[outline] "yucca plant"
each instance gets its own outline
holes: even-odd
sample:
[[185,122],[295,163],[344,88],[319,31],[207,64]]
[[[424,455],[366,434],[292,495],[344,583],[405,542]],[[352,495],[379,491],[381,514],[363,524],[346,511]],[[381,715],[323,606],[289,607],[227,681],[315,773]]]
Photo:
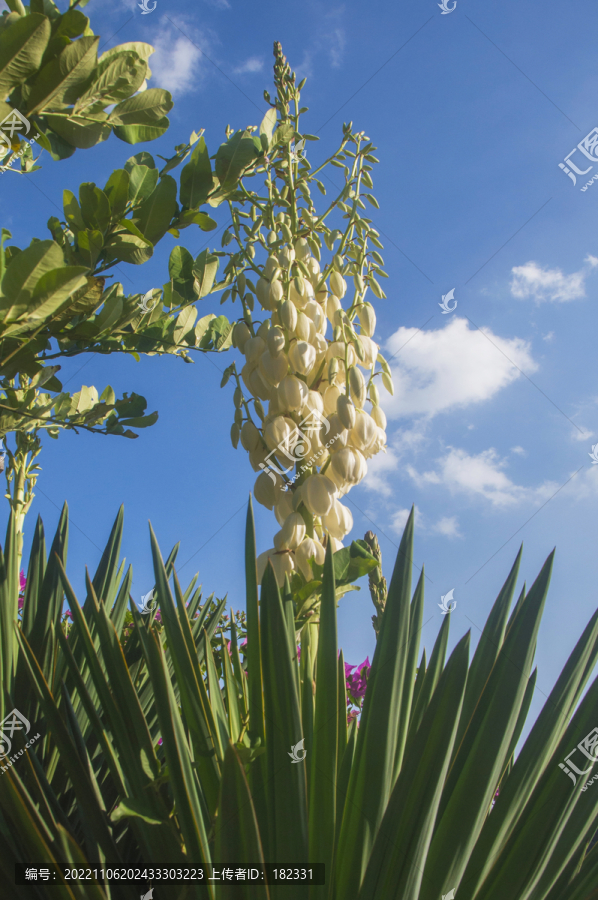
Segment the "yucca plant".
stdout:
[[[288,898],[292,900],[428,900],[457,895],[460,900],[585,900],[598,896],[598,850],[589,848],[598,823],[598,794],[571,783],[558,764],[594,727],[598,680],[579,701],[598,658],[598,612],[592,617],[518,755],[514,756],[534,691],[533,657],[552,566],[552,553],[529,591],[523,589],[509,616],[519,569],[520,553],[491,611],[470,664],[468,634],[446,659],[450,618],[446,615],[428,662],[425,650],[417,666],[424,596],[422,572],[412,597],[413,513],[407,523],[388,590],[360,720],[348,726],[343,654],[338,652],[336,574],[346,575],[346,554],[364,557],[360,544],[334,555],[328,546],[316,613],[297,631],[295,599],[288,589],[281,590],[269,565],[258,594],[253,516],[249,506],[245,549],[247,646],[242,661],[234,615],[230,620],[230,655],[220,634],[225,603],[204,602],[194,580],[183,593],[175,570],[176,548],[164,562],[152,531],[151,544],[161,623],[139,612],[129,595],[133,573],[119,561],[123,516],[119,514],[95,576],[86,580],[87,597],[81,606],[66,575],[67,511],[63,512],[48,559],[39,521],[31,551],[21,623],[17,613],[19,584],[12,521],[0,565],[2,716],[17,708],[42,736],[0,776],[0,863],[5,897],[53,898],[56,892],[40,883],[14,888],[14,862],[186,866],[206,863],[326,864],[326,885],[266,885],[229,884],[156,887],[156,898]],[[138,898],[135,885],[62,885],[60,897]],[[65,632],[62,609],[66,597],[73,623]],[[16,732],[12,752],[23,747]]]

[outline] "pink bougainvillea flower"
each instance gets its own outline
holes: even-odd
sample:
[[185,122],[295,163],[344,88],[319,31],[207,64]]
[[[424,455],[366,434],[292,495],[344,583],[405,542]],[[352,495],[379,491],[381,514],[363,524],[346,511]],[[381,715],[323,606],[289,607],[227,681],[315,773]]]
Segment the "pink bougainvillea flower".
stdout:
[[247,639],[246,639],[239,645],[239,649],[244,653],[247,646]]
[[23,593],[25,589],[27,581],[27,579],[23,570],[21,570],[20,573],[19,579],[20,583],[19,592]]
[[160,738],[158,742],[158,746],[162,745],[163,741],[163,738]]
[[[371,665],[369,661],[369,657],[367,657],[359,666],[349,666],[345,663],[345,669],[347,688],[348,692],[354,700],[358,702],[362,700],[365,695]],[[357,668],[356,672],[352,671]]]
[[18,603],[18,610],[21,611],[22,611],[24,603],[24,598],[23,596],[19,596]]

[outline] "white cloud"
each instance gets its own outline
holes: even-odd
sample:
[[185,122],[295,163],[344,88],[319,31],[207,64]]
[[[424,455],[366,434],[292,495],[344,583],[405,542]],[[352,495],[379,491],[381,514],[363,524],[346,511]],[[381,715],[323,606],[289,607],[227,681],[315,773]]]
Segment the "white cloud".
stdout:
[[437,533],[447,537],[464,537],[459,530],[458,521],[456,516],[452,516],[450,517],[443,517],[433,526],[431,530],[437,532]]
[[519,299],[526,299],[533,298],[537,304],[545,301],[560,302],[568,302],[586,296],[585,287],[585,281],[589,271],[598,265],[598,258],[588,255],[584,261],[585,265],[578,271],[567,275],[559,268],[550,269],[541,267],[538,263],[531,261],[521,266],[517,266],[512,269],[513,278],[510,284],[511,295]]
[[[152,73],[151,86],[166,89],[178,97],[195,88],[202,75],[202,52],[208,49],[208,41],[205,36],[194,33],[192,40],[186,34],[190,27],[181,21],[177,22],[180,28],[172,27],[163,17],[158,37],[152,41],[156,51],[150,59],[150,66]],[[181,33],[180,27],[185,33]]]
[[505,339],[488,330],[484,333],[470,328],[466,319],[455,318],[442,329],[418,332],[418,329],[401,327],[387,340],[386,349],[397,354],[392,363],[392,369],[395,392],[392,398],[383,391],[383,406],[389,418],[418,415],[432,416],[456,407],[461,407],[487,400],[519,377],[520,373],[516,367],[530,373],[538,368],[531,356],[529,344],[520,338]]
[[501,460],[495,450],[491,448],[476,455],[470,455],[463,449],[449,447],[446,455],[437,461],[437,469],[420,473],[411,465],[406,466],[406,471],[418,487],[424,487],[429,484],[442,485],[447,488],[452,495],[459,494],[484,497],[495,507],[502,508],[515,505],[525,501],[544,501],[560,486],[552,482],[547,482],[536,488],[528,488],[515,484],[503,470],[506,466],[506,460]]
[[526,452],[523,447],[519,446],[516,446],[511,448],[511,452],[517,454],[517,455],[526,456]]
[[253,56],[249,58],[239,66],[233,70],[234,74],[244,74],[262,72],[264,65],[264,61],[258,57]]

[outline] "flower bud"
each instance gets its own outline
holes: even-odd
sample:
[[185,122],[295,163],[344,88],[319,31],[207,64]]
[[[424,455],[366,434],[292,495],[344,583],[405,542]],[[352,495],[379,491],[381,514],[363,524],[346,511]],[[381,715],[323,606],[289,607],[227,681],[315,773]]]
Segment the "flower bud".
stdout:
[[367,302],[358,307],[357,313],[361,326],[362,333],[369,337],[372,337],[374,333],[376,324],[376,316],[373,308],[371,304]]
[[234,326],[232,340],[233,346],[237,348],[243,353],[245,345],[251,337],[251,333],[247,325],[244,321],[240,321]]
[[[321,334],[316,333],[312,342],[316,349],[317,355],[317,364],[319,365],[322,361],[325,358],[328,346],[328,343],[325,337]],[[327,324],[326,320],[323,321]]]
[[277,386],[288,371],[288,362],[286,356],[283,354],[273,357],[268,350],[260,357],[259,367],[261,374],[270,385]]
[[378,437],[378,427],[372,417],[362,409],[358,409],[356,414],[355,423],[350,432],[349,439],[349,443],[354,447],[363,452],[369,451],[371,447]]
[[273,480],[274,473],[272,479],[266,472],[262,471],[258,476],[254,485],[254,496],[256,501],[270,510],[272,510],[274,506],[277,494],[276,487]]
[[276,308],[281,300],[283,296],[284,291],[282,283],[278,280],[271,282],[269,293],[270,305],[269,309],[272,310]]
[[286,330],[290,332],[294,332],[297,325],[297,310],[293,303],[289,300],[286,300],[281,304],[279,312],[281,323]]
[[295,376],[291,375],[287,375],[279,384],[277,390],[278,403],[281,409],[287,411],[297,411],[301,409],[305,403],[308,393],[308,388],[306,384]]
[[366,400],[367,392],[366,382],[362,373],[358,367],[353,365],[349,370],[348,377],[350,392],[356,406],[362,408]]
[[333,323],[335,312],[343,307],[340,300],[335,294],[330,294],[327,298],[326,303],[326,314],[330,322]]
[[268,350],[272,357],[276,357],[284,350],[285,342],[284,334],[278,326],[270,327],[267,337],[265,338]]
[[315,257],[311,257],[305,261],[311,278],[314,283],[317,282],[320,271],[320,265],[318,261]]
[[267,338],[271,325],[270,320],[266,319],[258,328],[256,333],[258,337],[261,337],[267,344]]
[[272,255],[268,257],[268,258],[264,267],[263,272],[264,278],[268,280],[268,286],[274,272],[279,265],[278,257]]
[[357,337],[363,351],[362,365],[370,370],[375,363],[377,358],[379,347],[372,339],[364,334],[362,334]]
[[248,420],[242,426],[240,434],[241,443],[244,449],[249,452],[255,450],[261,443],[261,436],[259,431],[252,421]]
[[255,366],[258,362],[266,347],[265,341],[260,337],[254,337],[247,340],[244,346],[244,353],[248,364]]
[[292,262],[295,258],[295,252],[293,248],[285,247],[279,252],[278,257],[279,265],[284,268],[288,268]]
[[262,307],[269,310],[271,309],[270,300],[270,282],[261,276],[256,285],[256,291],[257,297]]
[[[379,406],[379,392],[377,387],[373,381],[369,386],[369,398],[373,405],[375,407]],[[379,427],[385,427],[384,425]]]
[[314,347],[305,341],[297,341],[292,344],[289,351],[289,358],[291,365],[295,372],[306,376],[312,369],[315,363],[316,357],[316,351]]
[[281,536],[282,548],[294,550],[298,547],[305,537],[306,527],[304,520],[300,513],[293,512],[286,519],[281,529]]
[[353,518],[350,510],[335,499],[328,514],[322,518],[322,523],[332,538],[341,539],[350,532],[353,526]]
[[345,280],[339,272],[335,270],[332,273],[330,277],[330,286],[333,294],[340,298],[343,298],[346,292],[347,286]]
[[303,260],[310,256],[310,250],[308,242],[305,238],[299,238],[296,242],[294,246],[296,255],[297,258]]
[[365,458],[368,459],[374,456],[382,450],[386,450],[386,433],[382,428],[375,426],[376,429],[374,438],[368,448],[362,451]]
[[371,412],[371,416],[374,421],[379,428],[386,430],[387,424],[387,420],[386,416],[384,412],[379,405],[373,407]]
[[[310,336],[310,324],[313,325],[306,315],[301,310],[297,314],[297,322],[294,331],[300,341],[308,341]],[[315,334],[315,327],[314,332]]]
[[359,483],[363,478],[367,472],[367,465],[361,452],[355,448],[347,446],[333,454],[327,473],[339,488],[343,489],[347,486],[351,487]]
[[313,516],[321,517],[326,515],[332,507],[337,490],[336,485],[325,475],[319,474],[315,474],[308,477],[302,486],[302,501]]
[[298,309],[303,309],[308,301],[308,297],[307,293],[306,284],[303,278],[299,275],[292,280],[290,287],[290,299]]
[[345,395],[340,395],[337,401],[337,405],[336,409],[338,417],[345,428],[350,430],[355,426],[356,414],[354,403]]
[[314,560],[317,565],[323,565],[325,558],[325,551],[320,542],[311,538],[305,538],[295,552],[295,561],[297,566],[304,576],[307,582],[313,579],[313,571],[310,564],[310,560]]
[[313,322],[317,332],[323,333],[322,329],[326,322],[326,318],[320,305],[316,300],[309,300],[305,306],[304,312]]
[[337,401],[340,394],[339,388],[335,385],[331,385],[326,388],[323,396],[324,404],[324,412],[326,416],[329,416],[336,412]]

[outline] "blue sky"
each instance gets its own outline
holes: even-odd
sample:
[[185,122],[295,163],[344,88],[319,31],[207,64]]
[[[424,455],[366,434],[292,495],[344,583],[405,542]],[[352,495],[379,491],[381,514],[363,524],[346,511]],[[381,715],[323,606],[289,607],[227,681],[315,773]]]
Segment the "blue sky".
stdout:
[[[459,0],[453,12],[443,16],[435,0],[403,3],[287,4],[158,0],[154,13],[143,15],[135,2],[93,0],[84,10],[107,46],[140,39],[155,46],[150,85],[171,89],[175,102],[169,133],[158,142],[131,148],[114,138],[61,164],[42,157],[43,170],[27,178],[6,176],[1,179],[2,221],[22,246],[33,236],[45,237],[45,221],[61,207],[62,190],[91,179],[100,184],[140,148],[165,155],[201,127],[214,153],[228,123],[236,129],[259,123],[266,109],[262,90],[271,87],[272,42],[279,39],[293,68],[308,79],[302,98],[311,109],[304,126],[322,139],[308,148],[317,164],[336,143],[344,120],[365,131],[379,148],[373,188],[381,207],[374,220],[385,246],[387,300],[377,302],[377,338],[392,359],[396,395],[384,405],[389,419],[389,452],[373,464],[364,483],[350,493],[355,539],[371,528],[378,533],[388,577],[408,508],[417,506],[416,562],[427,566],[424,644],[430,650],[441,621],[440,596],[454,589],[451,645],[470,627],[474,643],[523,539],[522,579],[531,584],[552,547],[557,546],[556,563],[538,647],[539,678],[532,713],[534,717],[596,605],[597,557],[595,548],[598,471],[588,454],[598,439],[598,364],[595,349],[598,274],[597,185],[581,190],[598,166],[577,150],[570,161],[591,172],[573,182],[558,165],[598,124],[595,36],[598,8],[589,2],[496,4]],[[198,358],[193,367],[171,359],[101,359],[94,356],[66,362],[61,375],[73,390],[82,383],[142,393],[161,418],[135,441],[80,434],[45,441],[40,482],[30,517],[40,513],[52,533],[64,498],[71,509],[70,573],[80,589],[84,564],[94,569],[120,502],[125,503],[125,554],[133,566],[136,600],[153,584],[146,520],[151,519],[165,554],[178,539],[184,581],[197,570],[206,590],[243,606],[242,545],[245,501],[255,478],[243,451],[231,448],[232,388],[218,388],[225,357]],[[357,663],[375,648],[368,588],[342,598],[338,625],[346,659]],[[172,240],[168,235],[149,264],[123,267],[125,291],[144,291],[164,283]],[[257,516],[260,551],[271,545],[275,517],[261,508]],[[210,236],[188,231],[181,241],[195,254]],[[438,303],[453,288],[457,309],[444,316]],[[215,299],[206,298],[201,315],[219,308]]]

